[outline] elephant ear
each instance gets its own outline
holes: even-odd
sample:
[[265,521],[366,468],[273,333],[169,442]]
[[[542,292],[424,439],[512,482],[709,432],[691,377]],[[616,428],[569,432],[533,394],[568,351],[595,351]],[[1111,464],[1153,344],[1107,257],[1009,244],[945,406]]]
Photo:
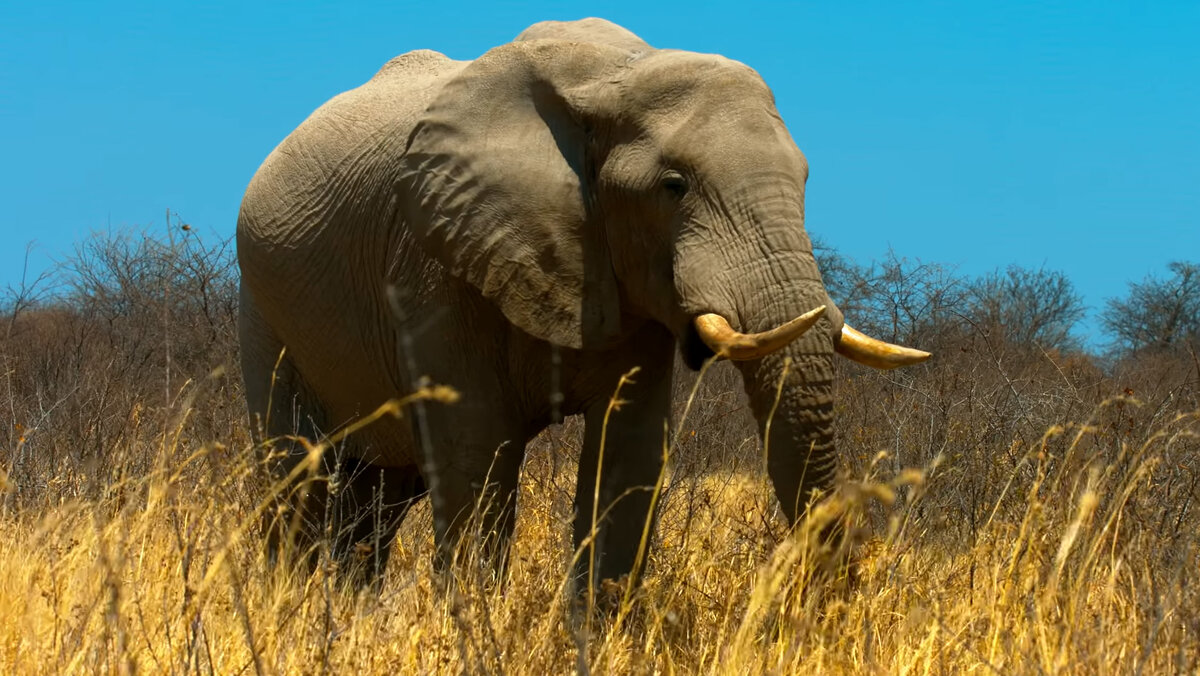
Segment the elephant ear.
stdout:
[[468,66],[444,86],[413,129],[403,160],[400,181],[402,209],[409,228],[451,273],[469,282],[499,307],[509,321],[535,337],[575,349],[598,344],[617,334],[621,326],[618,292],[605,234],[589,212],[589,113],[585,110],[595,88],[629,59],[629,52],[615,47],[553,40],[537,40],[496,47]]

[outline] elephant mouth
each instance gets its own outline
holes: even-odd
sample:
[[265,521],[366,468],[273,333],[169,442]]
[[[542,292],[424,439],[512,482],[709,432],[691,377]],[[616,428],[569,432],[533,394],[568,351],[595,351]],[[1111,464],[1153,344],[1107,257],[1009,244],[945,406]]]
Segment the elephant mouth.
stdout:
[[679,344],[682,358],[686,366],[693,371],[699,371],[706,361],[714,357],[716,353],[702,340],[693,322],[689,322],[683,334]]

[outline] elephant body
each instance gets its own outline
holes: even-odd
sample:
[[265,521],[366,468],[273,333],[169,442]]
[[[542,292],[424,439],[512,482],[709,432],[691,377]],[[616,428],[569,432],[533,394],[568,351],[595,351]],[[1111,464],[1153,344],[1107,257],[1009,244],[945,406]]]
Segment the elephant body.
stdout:
[[[237,224],[243,369],[251,418],[267,437],[323,437],[428,381],[453,386],[462,396],[455,405],[425,403],[398,419],[386,416],[344,440],[326,467],[338,480],[314,484],[286,504],[299,523],[299,551],[320,537],[322,520],[331,520],[334,554],[369,580],[381,570],[398,523],[413,500],[430,491],[439,551],[448,555],[471,510],[484,495],[484,531],[501,556],[512,527],[517,475],[527,441],[564,415],[584,413],[586,429],[576,501],[575,543],[581,544],[596,522],[594,575],[608,579],[636,572],[637,548],[661,461],[675,349],[679,347],[693,368],[715,351],[691,324],[700,313],[717,313],[744,332],[762,332],[820,305],[828,308],[815,327],[782,350],[739,363],[759,421],[776,409],[768,467],[788,517],[797,518],[813,489],[827,485],[833,469],[831,357],[843,323],[824,290],[803,225],[803,184],[808,168],[779,118],[765,84],[748,67],[714,56],[655,50],[626,30],[598,18],[576,22],[544,22],[470,63],[422,49],[393,59],[368,82],[323,104],[269,155],[247,189]],[[630,403],[611,415],[606,434],[598,505],[593,499],[604,414],[623,373],[640,369],[620,393]],[[286,547],[284,530],[277,521],[268,534],[276,556]],[[303,455],[296,446],[275,464],[284,476]],[[793,364],[783,390],[776,389],[785,358]],[[373,565],[357,565],[365,550]]]
[[[385,295],[388,282],[412,290],[412,316],[426,316],[439,300],[467,290],[426,254],[405,230],[381,225],[396,218],[385,192],[391,187],[363,181],[388,147],[406,136],[441,84],[466,65],[430,51],[416,51],[391,60],[366,84],[338,96],[317,110],[271,153],[255,175],[242,202],[237,231],[238,258],[242,273],[241,344],[252,413],[262,415],[271,371],[283,346],[291,391],[284,391],[279,405],[288,407],[274,432],[300,428],[310,416],[324,432],[371,412],[378,404],[409,390],[412,383],[399,362],[398,328]],[[390,467],[407,467],[418,463],[408,424],[386,419],[356,435],[355,445],[370,446],[374,462]],[[338,194],[346,185],[355,187],[357,195]],[[299,409],[286,395],[300,397]]]

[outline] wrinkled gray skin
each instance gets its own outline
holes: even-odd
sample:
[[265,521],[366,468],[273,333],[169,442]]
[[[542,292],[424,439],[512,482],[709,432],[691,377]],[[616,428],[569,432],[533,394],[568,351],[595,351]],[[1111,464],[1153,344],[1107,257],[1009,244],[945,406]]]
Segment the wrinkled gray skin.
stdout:
[[[380,420],[345,443],[334,497],[321,483],[290,505],[315,526],[300,529],[302,544],[318,535],[323,514],[331,518],[335,555],[366,580],[379,573],[408,504],[431,488],[439,551],[446,553],[487,483],[492,508],[484,514],[498,553],[511,535],[518,472],[527,442],[558,415],[584,414],[586,427],[575,501],[575,544],[590,532],[597,456],[605,410],[622,373],[641,367],[609,423],[599,495],[602,518],[596,542],[596,577],[614,579],[631,572],[659,468],[676,345],[694,369],[710,354],[690,324],[699,313],[718,312],[741,332],[765,331],[821,304],[830,308],[814,329],[779,353],[738,364],[759,424],[767,421],[785,358],[794,363],[770,427],[768,471],[788,519],[799,518],[812,490],[829,484],[834,466],[831,354],[843,318],[827,297],[804,226],[806,163],[775,108],[772,93],[753,69],[724,57],[652,48],[627,30],[600,19],[540,23],[473,62],[453,61],[433,51],[415,51],[391,60],[368,82],[325,103],[269,155],[246,190],[236,238],[241,269],[241,345],[249,410],[269,434],[320,437],[411,390],[419,376],[455,387],[463,396],[454,406],[428,402],[420,416]],[[284,473],[296,463],[295,453],[277,467]],[[280,533],[271,531],[270,546],[278,554]],[[397,308],[389,307],[388,286],[394,287]],[[271,393],[272,371],[286,345]],[[368,565],[351,565],[367,551]]]

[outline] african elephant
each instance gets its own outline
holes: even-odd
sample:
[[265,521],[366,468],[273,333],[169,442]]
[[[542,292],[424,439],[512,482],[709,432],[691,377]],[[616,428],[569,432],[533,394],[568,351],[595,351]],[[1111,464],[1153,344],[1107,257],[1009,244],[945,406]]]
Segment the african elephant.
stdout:
[[[268,156],[247,188],[236,228],[241,276],[241,352],[249,411],[268,436],[321,437],[410,391],[422,377],[457,388],[462,398],[452,406],[430,403],[398,420],[386,416],[343,441],[330,484],[318,483],[288,505],[311,543],[325,514],[334,529],[333,553],[350,569],[357,553],[371,552],[362,580],[381,571],[400,519],[415,498],[430,492],[439,553],[451,552],[467,515],[485,493],[484,532],[501,557],[512,530],[519,468],[528,440],[560,416],[583,413],[586,428],[575,499],[574,543],[584,542],[598,513],[593,579],[616,579],[632,572],[661,461],[675,349],[693,370],[714,354],[736,360],[759,425],[771,415],[768,472],[787,518],[797,520],[814,490],[829,485],[834,467],[833,352],[885,369],[922,360],[928,354],[876,341],[849,328],[825,291],[804,226],[804,193],[808,167],[775,108],[771,91],[752,68],[719,56],[652,48],[634,34],[602,19],[540,23],[470,63],[421,49],[390,60],[370,81],[323,104]],[[620,393],[629,403],[603,419],[620,377],[634,367],[641,369]],[[303,453],[297,449],[276,462],[281,474],[293,469]],[[267,537],[276,556],[284,540],[275,527]],[[604,456],[596,504],[596,468],[603,434]],[[781,390],[778,385],[785,359],[793,365]]]

